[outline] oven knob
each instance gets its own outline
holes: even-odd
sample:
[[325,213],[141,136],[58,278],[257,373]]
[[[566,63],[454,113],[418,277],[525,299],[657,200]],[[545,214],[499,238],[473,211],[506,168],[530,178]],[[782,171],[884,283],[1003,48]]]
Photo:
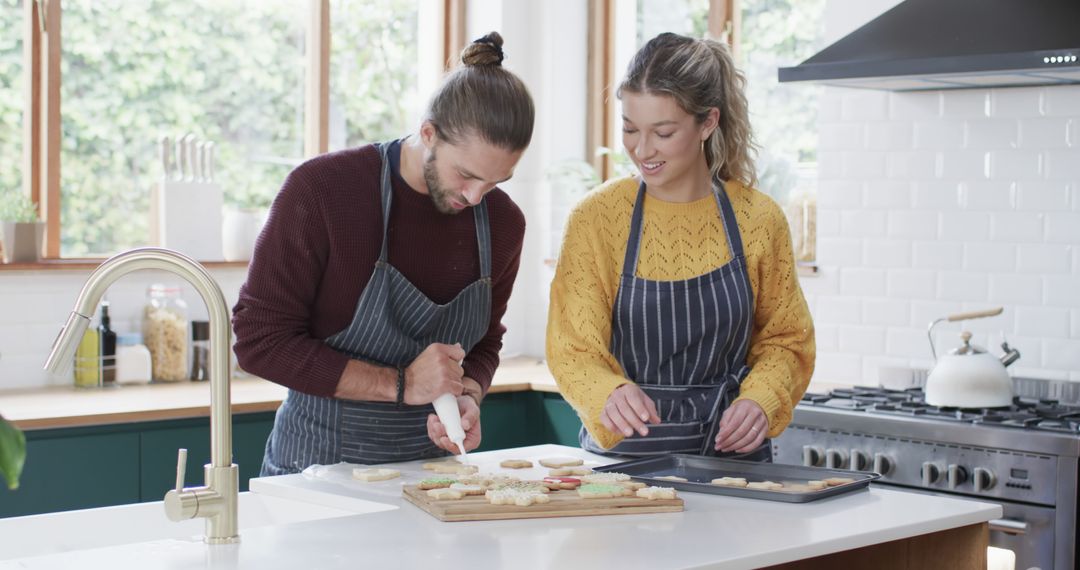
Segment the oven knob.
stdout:
[[935,483],[940,479],[941,471],[937,464],[930,462],[923,462],[922,467],[920,472],[923,486],[929,486]]
[[968,472],[964,467],[954,464],[950,464],[947,469],[947,481],[949,489],[955,489],[960,485],[966,482],[968,478]]
[[873,461],[873,471],[884,476],[888,475],[893,469],[894,462],[889,456],[883,453],[875,453]]
[[866,470],[870,463],[869,455],[867,453],[854,449],[852,449],[849,454],[850,460],[850,469],[858,471]]
[[825,461],[827,468],[838,469],[842,469],[846,468],[847,462],[847,453],[841,450],[831,449],[827,449]]
[[973,482],[975,492],[981,492],[992,488],[996,483],[996,478],[993,473],[993,472],[988,469],[978,467],[973,470]]
[[804,445],[802,449],[803,451],[803,465],[808,466],[818,466],[822,465],[824,458],[824,454],[821,448],[816,446]]

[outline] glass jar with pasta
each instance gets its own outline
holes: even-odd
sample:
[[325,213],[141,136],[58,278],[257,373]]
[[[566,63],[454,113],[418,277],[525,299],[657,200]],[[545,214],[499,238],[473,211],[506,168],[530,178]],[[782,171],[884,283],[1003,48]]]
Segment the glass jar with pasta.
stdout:
[[151,355],[153,381],[167,382],[187,381],[190,361],[189,352],[190,324],[187,307],[182,297],[182,291],[179,287],[154,284],[148,288],[142,323],[144,342]]

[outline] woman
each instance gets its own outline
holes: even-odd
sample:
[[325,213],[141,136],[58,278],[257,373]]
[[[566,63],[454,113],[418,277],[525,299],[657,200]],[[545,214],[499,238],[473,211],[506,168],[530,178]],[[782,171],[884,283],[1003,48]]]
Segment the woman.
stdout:
[[577,205],[570,218],[552,287],[547,337],[548,364],[562,392],[583,420],[581,445],[592,452],[625,455],[647,455],[673,452],[731,456],[760,461],[771,461],[769,440],[785,428],[812,375],[815,353],[813,324],[796,276],[789,230],[781,209],[770,198],[753,188],[752,140],[743,79],[724,44],[664,33],[648,42],[634,57],[617,92],[623,104],[623,145],[641,175],[608,181]]
[[[475,449],[481,441],[480,403],[495,370],[505,328],[500,324],[519,266],[525,223],[521,210],[495,185],[509,179],[531,139],[535,106],[522,80],[503,67],[502,37],[493,32],[465,48],[461,65],[448,75],[430,102],[418,132],[401,139],[313,157],[290,173],[271,210],[234,310],[235,352],[243,369],[291,388],[278,411],[266,448],[261,475],[293,474],[313,464],[409,461]],[[463,449],[457,448],[432,410],[432,402],[446,392],[455,395],[466,435]]]

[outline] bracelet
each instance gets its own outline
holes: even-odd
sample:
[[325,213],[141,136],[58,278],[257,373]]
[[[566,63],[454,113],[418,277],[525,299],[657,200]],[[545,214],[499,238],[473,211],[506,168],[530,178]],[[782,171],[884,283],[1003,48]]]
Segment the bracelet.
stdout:
[[405,369],[399,365],[397,368],[397,380],[396,387],[397,385],[396,404],[397,408],[402,408],[404,404],[405,380]]

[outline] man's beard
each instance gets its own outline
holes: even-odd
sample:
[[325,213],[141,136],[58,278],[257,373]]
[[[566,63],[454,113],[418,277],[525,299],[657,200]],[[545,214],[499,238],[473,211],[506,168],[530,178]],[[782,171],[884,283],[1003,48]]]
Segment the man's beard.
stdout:
[[[458,209],[453,206],[454,199],[449,190],[444,189],[438,176],[437,170],[435,166],[436,152],[432,147],[431,154],[424,163],[423,170],[423,176],[433,203],[438,211],[445,214],[457,214],[465,210],[463,209]],[[459,201],[464,204],[464,199]]]

